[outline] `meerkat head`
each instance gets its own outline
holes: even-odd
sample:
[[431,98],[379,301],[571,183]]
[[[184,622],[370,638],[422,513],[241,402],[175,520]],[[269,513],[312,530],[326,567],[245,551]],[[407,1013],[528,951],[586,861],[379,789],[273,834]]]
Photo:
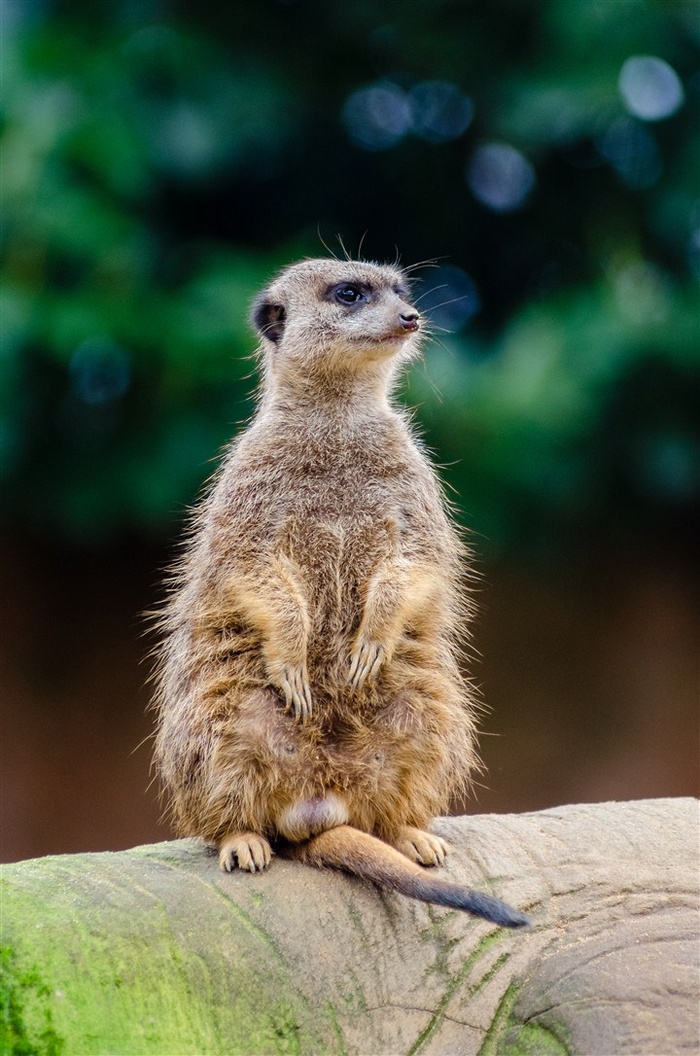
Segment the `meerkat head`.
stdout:
[[255,301],[252,310],[252,320],[261,337],[269,368],[274,373],[352,377],[375,367],[381,371],[392,363],[410,359],[417,351],[417,335],[421,326],[421,317],[411,303],[406,276],[396,267],[365,262],[318,259],[299,262],[285,269]]

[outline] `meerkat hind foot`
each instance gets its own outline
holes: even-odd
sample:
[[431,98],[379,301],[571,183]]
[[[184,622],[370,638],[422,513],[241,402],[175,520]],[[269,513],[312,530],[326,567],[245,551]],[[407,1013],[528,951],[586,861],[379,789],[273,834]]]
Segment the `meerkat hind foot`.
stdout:
[[231,834],[223,839],[219,848],[219,864],[221,869],[231,873],[237,866],[241,869],[251,872],[262,871],[267,868],[270,863],[272,855],[271,846],[265,837],[253,832],[237,832]]
[[449,844],[440,837],[420,829],[410,826],[402,826],[398,838],[393,842],[394,846],[409,859],[425,866],[444,865],[450,849]]

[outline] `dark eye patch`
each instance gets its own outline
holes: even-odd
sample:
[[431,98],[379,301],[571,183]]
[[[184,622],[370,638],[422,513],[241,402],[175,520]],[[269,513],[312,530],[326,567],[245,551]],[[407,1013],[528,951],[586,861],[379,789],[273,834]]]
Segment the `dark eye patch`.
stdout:
[[346,304],[354,304],[363,299],[363,294],[360,288],[354,285],[349,284],[336,289],[335,294],[335,299],[341,303]]
[[336,283],[328,287],[326,291],[326,299],[337,303],[346,307],[352,307],[360,304],[370,299],[372,292],[372,287],[365,283],[350,282]]

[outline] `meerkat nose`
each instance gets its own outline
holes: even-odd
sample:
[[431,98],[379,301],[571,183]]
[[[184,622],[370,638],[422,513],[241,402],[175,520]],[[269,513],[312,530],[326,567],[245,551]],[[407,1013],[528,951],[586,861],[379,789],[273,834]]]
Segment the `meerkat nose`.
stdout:
[[401,328],[409,332],[419,330],[419,317],[418,313],[414,311],[409,311],[411,312],[400,313],[399,317]]

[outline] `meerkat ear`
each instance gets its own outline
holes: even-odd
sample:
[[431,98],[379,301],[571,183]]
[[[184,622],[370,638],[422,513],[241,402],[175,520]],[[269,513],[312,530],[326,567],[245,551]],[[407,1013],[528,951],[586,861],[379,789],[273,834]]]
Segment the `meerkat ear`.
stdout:
[[281,339],[285,327],[286,313],[284,306],[278,303],[271,301],[264,294],[254,302],[251,313],[251,319],[254,326],[262,336],[276,343]]

